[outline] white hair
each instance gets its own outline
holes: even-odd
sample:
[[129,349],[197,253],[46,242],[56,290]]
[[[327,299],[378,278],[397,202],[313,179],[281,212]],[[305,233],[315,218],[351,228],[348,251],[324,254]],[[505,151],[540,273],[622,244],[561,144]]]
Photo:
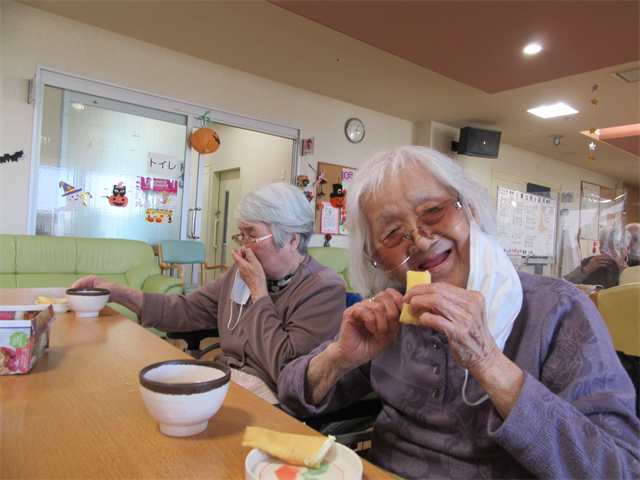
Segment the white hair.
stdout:
[[367,202],[384,195],[385,185],[391,180],[406,174],[407,170],[412,167],[420,168],[430,173],[454,196],[458,197],[466,207],[464,211],[470,211],[484,232],[493,236],[497,235],[496,217],[494,204],[487,190],[469,176],[464,170],[445,155],[428,147],[406,146],[394,150],[381,152],[373,156],[357,173],[347,192],[347,207],[350,236],[350,254],[349,269],[350,281],[360,294],[367,297],[396,284],[372,266],[368,259],[374,252],[374,242],[371,229],[362,211]]
[[244,197],[238,205],[234,213],[236,219],[242,223],[264,223],[271,229],[276,246],[279,250],[297,232],[300,237],[298,252],[302,254],[307,254],[307,245],[314,231],[314,214],[306,197],[300,189],[285,183],[274,183],[257,188]]
[[623,228],[606,227],[600,230],[599,235],[600,246],[603,251],[607,251],[609,248],[608,244],[610,239],[616,249],[619,248],[625,252],[631,243],[632,235],[630,232]]
[[631,223],[626,226],[627,231],[631,234],[631,239],[630,243],[631,247],[634,251],[638,251],[640,248],[640,223]]

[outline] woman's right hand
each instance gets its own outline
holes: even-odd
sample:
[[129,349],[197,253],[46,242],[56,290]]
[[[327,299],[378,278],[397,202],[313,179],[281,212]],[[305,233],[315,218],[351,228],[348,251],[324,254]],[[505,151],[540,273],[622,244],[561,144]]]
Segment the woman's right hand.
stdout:
[[344,366],[350,370],[375,359],[395,338],[400,328],[399,318],[403,306],[404,298],[399,292],[393,289],[388,289],[377,294],[371,299],[367,299],[351,307],[345,311],[339,338],[335,345],[337,358]]
[[318,405],[335,383],[348,372],[376,358],[395,338],[400,328],[399,319],[403,304],[403,296],[392,288],[374,295],[375,301],[367,299],[347,309],[344,314],[339,338],[309,362],[305,379],[305,394],[309,402],[314,405]]
[[128,308],[138,315],[142,312],[142,292],[134,288],[120,285],[106,280],[96,275],[89,275],[78,280],[73,284],[71,288],[104,288],[110,290],[110,296],[109,301],[118,303]]

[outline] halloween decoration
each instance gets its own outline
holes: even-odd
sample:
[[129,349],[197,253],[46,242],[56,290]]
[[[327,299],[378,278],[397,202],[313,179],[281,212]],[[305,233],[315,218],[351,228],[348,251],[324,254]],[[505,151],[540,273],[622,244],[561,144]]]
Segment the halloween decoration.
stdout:
[[60,211],[75,211],[79,209],[83,204],[87,206],[85,198],[84,198],[87,193],[91,199],[91,196],[87,191],[84,195],[82,192],[82,188],[76,188],[62,181],[58,184],[62,188],[64,192],[62,196],[65,197],[67,202],[65,206],[59,208],[55,210]]
[[208,111],[200,117],[203,121],[203,127],[192,134],[190,140],[191,145],[198,153],[209,154],[215,152],[220,146],[220,139],[217,133],[213,130],[206,127],[207,121],[213,125],[213,122],[206,115],[211,112]]
[[0,157],[0,163],[15,162],[17,162],[23,155],[23,150],[16,152],[13,154],[5,154]]
[[333,184],[333,193],[330,194],[330,201],[331,205],[335,208],[340,209],[345,206],[346,200],[345,195],[342,190],[342,184]]
[[119,182],[118,184],[113,186],[113,190],[112,191],[113,195],[109,197],[109,201],[110,205],[117,207],[125,207],[128,203],[128,198],[124,195],[126,195],[126,187],[123,182]]

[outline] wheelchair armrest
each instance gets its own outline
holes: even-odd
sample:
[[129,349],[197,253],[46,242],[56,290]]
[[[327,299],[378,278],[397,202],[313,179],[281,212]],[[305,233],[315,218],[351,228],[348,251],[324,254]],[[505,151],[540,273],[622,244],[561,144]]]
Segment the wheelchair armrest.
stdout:
[[206,329],[208,330],[203,330],[187,332],[167,332],[167,338],[175,340],[178,339],[184,340],[187,344],[187,350],[200,350],[200,343],[203,339],[213,337],[219,337],[218,329]]

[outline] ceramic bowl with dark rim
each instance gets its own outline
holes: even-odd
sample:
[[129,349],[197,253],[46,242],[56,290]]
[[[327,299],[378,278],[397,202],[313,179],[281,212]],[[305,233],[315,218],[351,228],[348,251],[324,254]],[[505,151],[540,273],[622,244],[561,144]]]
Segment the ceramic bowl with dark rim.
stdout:
[[139,378],[143,400],[149,412],[159,423],[160,431],[166,435],[180,437],[198,434],[206,429],[210,418],[218,412],[226,396],[230,383],[231,371],[228,366],[217,362],[185,359],[162,362],[150,365],[140,371]]
[[110,289],[98,288],[70,288],[65,291],[69,307],[75,312],[76,317],[80,317],[89,321],[97,320],[100,310],[105,307],[109,299],[110,293]]

